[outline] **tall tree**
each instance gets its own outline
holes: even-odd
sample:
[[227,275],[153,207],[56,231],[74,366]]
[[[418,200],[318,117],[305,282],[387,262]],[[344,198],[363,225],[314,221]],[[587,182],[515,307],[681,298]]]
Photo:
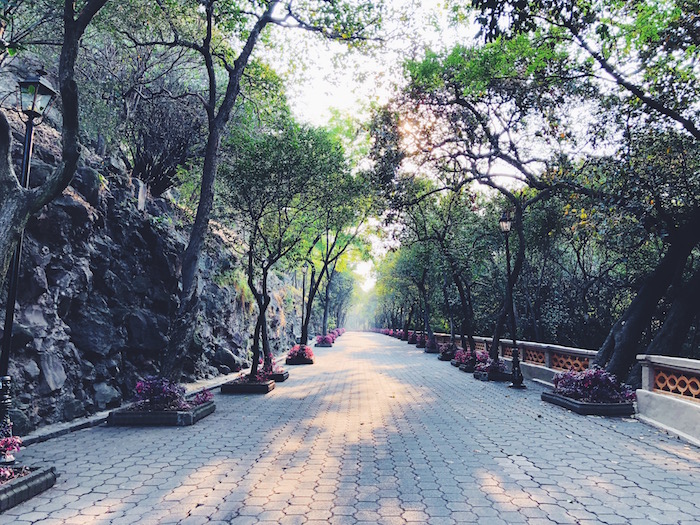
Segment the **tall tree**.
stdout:
[[170,342],[161,359],[161,370],[164,375],[176,381],[180,378],[183,362],[192,341],[198,304],[197,287],[197,270],[207,232],[214,199],[215,181],[219,163],[219,147],[241,89],[241,80],[253,53],[268,27],[294,28],[308,31],[326,38],[357,43],[370,38],[381,21],[382,3],[373,2],[313,1],[300,4],[285,0],[247,1],[237,4],[216,0],[193,3],[186,0],[170,2],[157,0],[162,22],[157,29],[158,34],[134,39],[139,45],[154,46],[184,47],[200,56],[207,80],[207,86],[201,97],[206,114],[207,136],[203,160],[200,194],[197,211],[182,261],[182,287],[179,310],[170,335]]
[[222,215],[234,220],[235,227],[243,232],[246,243],[245,248],[247,281],[258,307],[258,316],[253,339],[253,362],[250,377],[256,376],[261,344],[266,368],[271,369],[272,355],[268,340],[266,314],[271,299],[268,284],[270,270],[284,258],[296,254],[296,259],[309,248],[304,246],[316,221],[317,207],[311,198],[312,188],[330,173],[341,172],[346,168],[342,149],[326,132],[287,123],[282,128],[276,127],[259,130],[251,135],[236,133],[225,145],[225,162],[220,167]]

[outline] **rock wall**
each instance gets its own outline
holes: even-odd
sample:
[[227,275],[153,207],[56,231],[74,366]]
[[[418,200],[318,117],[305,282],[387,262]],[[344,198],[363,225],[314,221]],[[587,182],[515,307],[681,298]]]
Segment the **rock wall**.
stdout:
[[[72,420],[128,401],[139,378],[158,372],[158,357],[167,341],[171,321],[178,306],[179,267],[186,240],[181,212],[166,199],[148,200],[145,211],[138,211],[136,189],[120,165],[93,158],[79,170],[70,188],[29,222],[25,235],[10,370],[13,383],[13,419],[15,433],[21,436],[44,424]],[[187,380],[234,372],[246,367],[255,312],[242,285],[242,272],[224,234],[212,233],[201,268],[200,292],[202,299],[195,337],[185,371]],[[283,278],[273,276],[271,287],[274,292],[269,314],[269,331],[274,350],[286,351],[293,342],[292,316],[295,305],[294,288]],[[34,186],[50,174],[54,155],[35,155],[31,176]],[[1,303],[6,303],[6,290]]]

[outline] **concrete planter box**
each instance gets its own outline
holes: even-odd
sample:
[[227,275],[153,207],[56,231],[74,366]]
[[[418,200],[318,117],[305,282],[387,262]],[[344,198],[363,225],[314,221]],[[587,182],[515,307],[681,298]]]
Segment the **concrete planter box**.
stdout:
[[245,380],[232,381],[221,385],[221,392],[225,394],[253,393],[258,394],[267,394],[275,388],[275,381],[270,379],[270,380],[262,382],[252,382]]
[[285,363],[288,365],[310,365],[314,364],[314,360],[313,359],[309,359],[305,357],[287,357]]
[[7,510],[37,495],[51,487],[55,484],[57,477],[54,466],[44,468],[33,468],[30,474],[12,480],[4,484],[0,485],[0,512]]
[[424,350],[425,353],[432,354],[437,354],[439,353],[439,349],[437,347],[433,348],[428,348],[427,346]]
[[322,348],[328,348],[332,347],[332,343],[317,343],[313,346],[317,347]]
[[459,368],[462,364],[453,359],[450,362],[451,365],[455,367]]
[[633,403],[589,403],[576,400],[551,392],[542,392],[541,397],[542,400],[568,409],[578,414],[583,415],[618,416],[629,416],[634,414],[634,407]]
[[452,361],[454,358],[454,352],[448,352],[444,353],[440,353],[437,358],[442,361]]
[[274,373],[269,375],[269,379],[275,382],[275,383],[282,382],[286,381],[289,377],[289,372],[285,370],[279,373]]
[[469,373],[473,373],[474,371],[474,365],[472,364],[465,363],[460,365],[459,364],[459,369],[464,372]]
[[109,413],[107,420],[108,425],[119,426],[187,426],[192,425],[198,421],[214,412],[216,407],[214,401],[210,401],[185,411],[143,411],[122,409],[113,411]]
[[475,379],[483,381],[506,382],[511,380],[511,375],[507,373],[503,372],[499,372],[495,374],[495,377],[489,378],[489,371],[474,371],[473,374]]

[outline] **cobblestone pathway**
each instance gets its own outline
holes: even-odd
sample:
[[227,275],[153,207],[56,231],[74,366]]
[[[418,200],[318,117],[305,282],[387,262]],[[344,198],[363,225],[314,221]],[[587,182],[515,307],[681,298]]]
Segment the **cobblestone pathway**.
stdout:
[[432,524],[611,524],[700,524],[700,450],[633,420],[578,416],[539,401],[540,388],[532,383],[525,391],[511,391],[504,384],[482,383],[408,344],[376,334],[346,333],[332,349],[318,349],[316,365],[290,367],[290,379],[265,396],[216,395],[217,411],[191,428],[92,428],[30,446],[20,454],[24,464],[53,464],[61,474],[56,486],[47,492],[0,515],[0,524],[226,524]]

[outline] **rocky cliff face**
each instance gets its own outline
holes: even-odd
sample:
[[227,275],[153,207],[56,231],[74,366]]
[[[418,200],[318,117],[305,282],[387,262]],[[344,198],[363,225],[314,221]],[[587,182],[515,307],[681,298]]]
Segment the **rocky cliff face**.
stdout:
[[[70,188],[31,221],[25,234],[10,371],[12,377],[14,405],[11,415],[16,434],[23,435],[41,425],[78,418],[129,400],[137,379],[158,372],[158,356],[167,341],[171,321],[178,305],[178,282],[180,258],[187,238],[178,226],[182,216],[170,202],[163,199],[149,200],[144,211],[137,210],[136,189],[121,167],[94,158],[79,170]],[[236,255],[229,248],[223,234],[213,233],[203,262],[200,289],[202,299],[195,338],[185,372],[188,379],[207,377],[239,370],[247,365],[247,353],[253,328],[254,310],[245,291]],[[287,350],[293,342],[292,315],[294,304],[289,285],[278,278],[273,278],[273,300],[269,314],[271,343],[277,351]],[[44,180],[52,170],[53,154],[35,155],[31,176],[34,185]]]

